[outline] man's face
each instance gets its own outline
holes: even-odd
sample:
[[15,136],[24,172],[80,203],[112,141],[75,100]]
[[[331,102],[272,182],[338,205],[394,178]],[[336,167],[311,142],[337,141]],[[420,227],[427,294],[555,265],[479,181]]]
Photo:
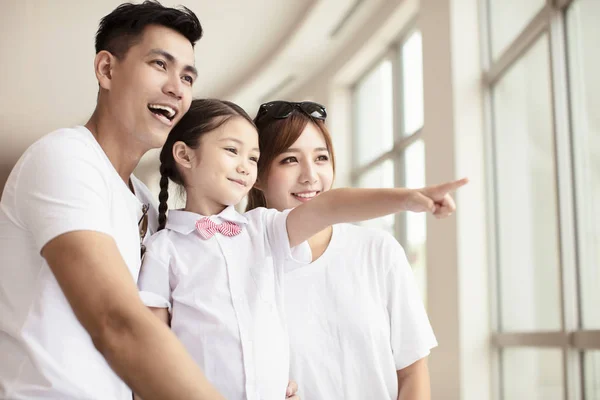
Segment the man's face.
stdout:
[[151,25],[144,29],[139,41],[130,48],[121,60],[116,60],[111,69],[111,79],[107,102],[108,111],[117,123],[117,129],[127,132],[132,140],[141,143],[146,149],[162,147],[171,129],[189,109],[192,96],[192,85],[196,78],[194,63],[194,52],[191,43],[181,34],[165,26]]

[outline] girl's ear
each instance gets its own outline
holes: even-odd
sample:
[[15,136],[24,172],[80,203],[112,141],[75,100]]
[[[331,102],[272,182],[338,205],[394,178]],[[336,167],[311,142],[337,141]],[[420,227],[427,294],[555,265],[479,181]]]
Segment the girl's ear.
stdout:
[[172,149],[174,159],[177,164],[184,168],[190,169],[192,167],[191,158],[191,150],[183,141],[177,141],[173,146],[173,151]]

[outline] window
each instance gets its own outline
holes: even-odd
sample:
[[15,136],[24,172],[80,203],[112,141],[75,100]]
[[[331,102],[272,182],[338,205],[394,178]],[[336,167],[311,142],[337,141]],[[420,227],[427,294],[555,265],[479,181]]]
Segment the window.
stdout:
[[[421,35],[419,31],[409,31],[390,47],[386,55],[375,64],[353,87],[353,105],[354,111],[353,132],[353,185],[360,187],[421,187],[425,185],[425,151],[421,135],[423,124],[423,83]],[[372,226],[386,230],[395,236],[403,246],[412,267],[423,297],[425,299],[426,263],[425,257],[426,233],[426,214],[403,214],[364,222],[363,225]]]
[[600,68],[600,58],[596,51],[600,46],[600,3],[596,0],[509,0],[481,0],[487,11],[486,29],[489,34],[484,65],[491,120],[493,157],[490,163],[494,178],[493,209],[495,298],[493,302],[496,313],[493,342],[498,356],[496,399],[543,399],[600,400],[600,178],[600,79],[597,72]]

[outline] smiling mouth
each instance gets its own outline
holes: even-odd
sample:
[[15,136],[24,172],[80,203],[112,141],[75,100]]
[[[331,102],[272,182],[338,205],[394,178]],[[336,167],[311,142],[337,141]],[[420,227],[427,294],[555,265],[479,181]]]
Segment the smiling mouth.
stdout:
[[173,120],[177,114],[177,110],[169,106],[160,104],[149,104],[148,107],[149,111],[153,113],[157,118],[166,124],[170,126]]
[[237,184],[243,187],[246,187],[247,186],[245,182],[241,180],[232,179],[228,178],[228,180]]
[[301,201],[307,201],[312,199],[317,196],[320,192],[321,191],[308,191],[310,192],[305,192],[291,193],[292,196],[297,199]]

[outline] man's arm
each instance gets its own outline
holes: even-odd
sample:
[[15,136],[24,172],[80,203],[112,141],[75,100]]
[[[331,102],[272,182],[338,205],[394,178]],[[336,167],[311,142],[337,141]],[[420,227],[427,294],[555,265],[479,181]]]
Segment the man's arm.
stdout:
[[426,358],[422,358],[409,366],[397,371],[398,383],[398,400],[431,400],[429,371],[427,365]]
[[132,389],[146,400],[159,399],[224,399],[207,380],[201,371],[166,325],[154,316],[141,302],[137,289],[113,239],[105,234],[92,231],[75,231],[60,235],[43,246],[42,252],[77,318],[90,335],[96,348],[105,358],[113,369]]

